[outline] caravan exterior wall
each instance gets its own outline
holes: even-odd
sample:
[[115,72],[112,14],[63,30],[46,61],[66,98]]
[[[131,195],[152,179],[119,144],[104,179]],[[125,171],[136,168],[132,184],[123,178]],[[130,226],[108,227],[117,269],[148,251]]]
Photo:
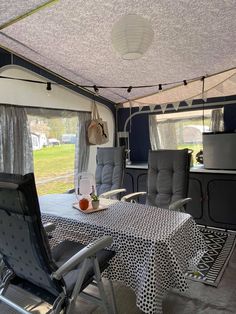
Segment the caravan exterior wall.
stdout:
[[65,144],[75,144],[76,142],[76,134],[63,134],[62,137],[62,143]]
[[45,146],[47,146],[48,142],[46,135],[44,134],[31,133],[32,144],[33,150],[38,150],[44,147]]

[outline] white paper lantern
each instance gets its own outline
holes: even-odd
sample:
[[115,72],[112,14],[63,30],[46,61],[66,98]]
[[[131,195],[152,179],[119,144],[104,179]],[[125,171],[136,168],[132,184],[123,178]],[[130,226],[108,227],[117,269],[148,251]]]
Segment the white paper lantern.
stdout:
[[118,52],[122,57],[123,59],[130,60],[137,59],[141,57],[147,50],[151,44],[153,40],[154,34],[151,24],[148,20],[138,15],[132,14],[123,16],[118,22],[116,22],[112,30],[112,42],[113,46]]

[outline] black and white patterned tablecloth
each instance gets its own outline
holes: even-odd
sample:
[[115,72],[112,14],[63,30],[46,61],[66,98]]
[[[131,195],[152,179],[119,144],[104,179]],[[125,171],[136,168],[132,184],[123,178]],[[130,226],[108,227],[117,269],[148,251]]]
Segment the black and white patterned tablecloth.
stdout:
[[87,243],[103,235],[113,235],[113,244],[111,249],[116,251],[116,255],[111,264],[108,271],[105,275],[114,280],[120,281],[134,290],[136,294],[137,305],[144,313],[162,313],[162,300],[169,288],[176,288],[183,292],[187,287],[187,283],[184,274],[187,269],[194,268],[205,250],[205,245],[202,237],[195,223],[190,215],[144,205],[121,202],[112,202],[108,209],[96,213],[86,214],[75,209],[71,206],[75,200],[75,196],[71,194],[58,194],[40,197],[40,204],[43,222],[54,222],[57,227],[54,233],[52,245],[55,245],[65,238],[80,242]]

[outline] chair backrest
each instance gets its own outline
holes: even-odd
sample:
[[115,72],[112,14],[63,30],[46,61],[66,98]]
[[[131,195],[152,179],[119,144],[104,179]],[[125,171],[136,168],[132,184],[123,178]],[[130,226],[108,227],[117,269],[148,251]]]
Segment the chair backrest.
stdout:
[[191,156],[187,148],[182,150],[165,150],[149,151],[149,158],[148,163],[149,167],[148,172],[148,185],[147,198],[146,200],[147,204],[163,208],[168,208],[171,203],[180,199],[187,197],[188,190],[189,172]]
[[41,218],[33,173],[24,176],[11,174],[0,173],[0,253],[3,257],[3,260],[7,267],[12,270],[15,275],[19,278],[30,282],[35,285],[44,289],[56,296],[63,291],[64,281],[58,281],[50,278],[50,274],[57,269],[52,259],[47,237],[41,222]]
[[125,164],[125,147],[97,147],[97,165],[95,174],[96,186],[97,194],[99,195],[105,192],[121,188],[123,183]]

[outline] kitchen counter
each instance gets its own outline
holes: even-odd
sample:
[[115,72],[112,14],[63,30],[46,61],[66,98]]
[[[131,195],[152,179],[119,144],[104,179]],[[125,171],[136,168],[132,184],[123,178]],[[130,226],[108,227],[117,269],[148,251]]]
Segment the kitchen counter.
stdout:
[[[190,168],[190,172],[199,173],[207,173],[224,174],[236,174],[236,170],[230,170],[224,169],[226,170],[220,169],[208,169],[204,168],[204,165],[197,165]],[[148,168],[148,164],[146,163],[134,163],[132,164],[128,164],[126,165],[126,169],[134,169],[147,170]]]

